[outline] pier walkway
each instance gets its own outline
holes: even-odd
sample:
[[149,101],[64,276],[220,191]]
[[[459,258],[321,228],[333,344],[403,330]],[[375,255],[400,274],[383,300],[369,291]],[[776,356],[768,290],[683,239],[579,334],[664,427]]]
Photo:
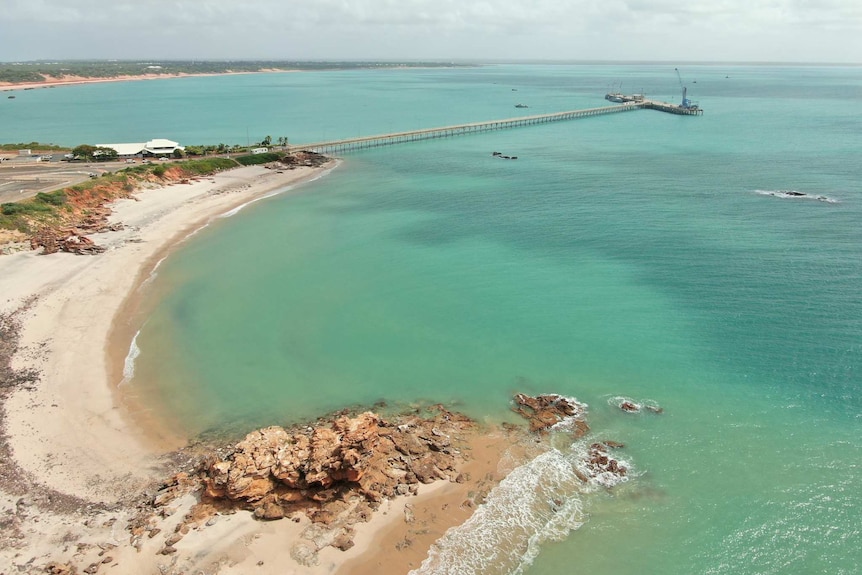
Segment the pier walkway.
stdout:
[[290,145],[287,148],[289,152],[300,151],[313,151],[324,154],[339,153],[402,143],[506,129],[630,111],[645,108],[686,115],[694,115],[692,111],[685,110],[671,104],[649,100],[634,102],[628,102],[616,105],[554,113],[511,118],[507,119],[463,124],[450,126],[336,140]]

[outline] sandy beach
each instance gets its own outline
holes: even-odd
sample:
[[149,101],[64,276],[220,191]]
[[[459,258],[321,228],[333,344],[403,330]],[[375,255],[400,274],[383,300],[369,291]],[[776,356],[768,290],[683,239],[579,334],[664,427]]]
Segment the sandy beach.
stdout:
[[[59,253],[44,256],[27,250],[0,258],[0,315],[15,313],[20,326],[20,341],[12,365],[17,370],[37,370],[39,383],[9,393],[5,400],[5,435],[17,469],[3,475],[23,476],[31,489],[36,486],[50,494],[68,496],[93,503],[95,508],[110,508],[164,476],[166,466],[160,459],[166,448],[150,440],[151,435],[139,428],[117,402],[116,381],[109,379],[108,340],[116,314],[132,290],[171,246],[210,220],[241,205],[285,187],[300,184],[321,175],[326,168],[301,168],[281,173],[261,167],[238,168],[189,184],[178,184],[138,192],[135,200],[118,200],[113,206],[112,222],[124,224],[124,230],[95,235],[94,240],[108,249],[96,258]],[[26,538],[36,546],[29,552],[47,557],[59,550],[50,530],[51,521],[43,517]],[[4,493],[3,503],[13,509],[21,493]],[[3,558],[10,550],[0,546],[0,565],[10,565]],[[62,525],[68,520],[59,516],[54,519]]]
[[271,69],[252,72],[195,73],[159,74],[125,75],[102,78],[75,76],[52,77],[47,75],[45,81],[24,83],[0,82],[0,91],[12,91],[27,90],[39,88],[52,88],[64,86],[90,84],[148,80],[171,79],[187,77],[200,77],[230,75],[270,73],[293,72],[292,70]]
[[261,167],[238,168],[193,182],[137,191],[135,198],[115,201],[110,223],[123,223],[123,229],[92,236],[106,251],[98,256],[42,255],[27,250],[0,257],[0,315],[16,323],[17,349],[10,366],[18,373],[37,373],[28,384],[4,390],[0,474],[0,517],[4,517],[0,548],[0,572],[44,572],[48,564],[58,573],[70,566],[121,573],[163,572],[255,573],[403,573],[421,563],[433,541],[472,512],[471,496],[488,491],[496,480],[497,463],[508,444],[502,433],[478,433],[469,447],[467,475],[473,478],[458,484],[444,481],[419,487],[418,496],[385,501],[369,522],[356,526],[354,544],[347,552],[323,545],[312,565],[301,565],[291,558],[292,543],[309,537],[309,520],[261,522],[245,510],[216,515],[207,519],[205,529],[195,529],[176,544],[170,557],[163,555],[167,538],[178,530],[189,531],[183,520],[198,501],[190,494],[176,501],[148,526],[150,535],[130,544],[128,525],[134,521],[142,494],[152,494],[182,461],[184,440],[147,427],[145,419],[133,417],[117,392],[120,374],[111,346],[128,349],[128,334],[119,337],[113,327],[124,324],[124,305],[163,257],[194,230],[238,207],[291,185],[299,192],[302,184],[325,174],[335,162],[319,168],[301,168],[280,173]]
[[43,482],[62,492],[82,497],[109,500],[115,491],[106,475],[93,482],[93,474],[109,469],[125,483],[132,478],[147,479],[150,474],[142,471],[141,463],[153,455],[116,404],[114,390],[119,381],[108,381],[107,342],[115,316],[126,297],[155,263],[152,259],[215,216],[280,188],[310,179],[318,173],[307,167],[279,174],[261,167],[238,168],[191,184],[178,184],[139,192],[136,200],[115,201],[111,222],[124,224],[124,230],[95,235],[94,239],[108,250],[100,257],[75,257],[60,253],[43,256],[33,252],[23,252],[0,258],[0,313],[8,313],[21,307],[31,296],[38,299],[23,313],[20,349],[14,368],[39,370],[41,383],[31,391],[14,394],[7,401],[7,432],[19,465]]

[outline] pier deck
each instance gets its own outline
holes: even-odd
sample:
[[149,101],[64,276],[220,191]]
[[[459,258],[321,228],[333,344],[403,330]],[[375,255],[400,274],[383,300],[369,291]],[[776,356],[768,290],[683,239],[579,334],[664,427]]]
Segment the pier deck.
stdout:
[[289,152],[305,150],[326,154],[345,152],[396,144],[498,130],[618,113],[640,109],[652,109],[682,115],[695,115],[703,112],[680,108],[672,104],[650,100],[635,101],[615,105],[553,113],[518,117],[506,119],[462,124],[442,127],[360,137],[292,145],[286,147]]

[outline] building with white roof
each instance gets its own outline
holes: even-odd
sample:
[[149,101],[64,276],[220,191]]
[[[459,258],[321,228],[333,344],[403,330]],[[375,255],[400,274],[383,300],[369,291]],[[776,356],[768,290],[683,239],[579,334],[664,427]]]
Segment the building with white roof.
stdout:
[[173,154],[176,149],[182,150],[186,149],[176,142],[165,139],[153,139],[143,143],[127,143],[105,144],[97,144],[97,147],[111,148],[117,151],[119,157],[124,158],[154,156],[169,156]]

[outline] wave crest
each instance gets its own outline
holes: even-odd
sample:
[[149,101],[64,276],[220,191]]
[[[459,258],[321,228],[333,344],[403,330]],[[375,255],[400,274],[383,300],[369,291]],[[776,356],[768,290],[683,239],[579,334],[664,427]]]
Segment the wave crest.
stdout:
[[[565,451],[554,449],[544,452],[515,469],[490,492],[486,500],[464,524],[449,529],[432,547],[428,556],[418,569],[411,571],[409,575],[454,575],[482,573],[486,575],[521,574],[535,559],[544,543],[563,539],[586,522],[583,494],[629,480],[626,476],[594,466],[593,452],[596,445],[581,440]],[[629,463],[616,462],[621,466]]]

